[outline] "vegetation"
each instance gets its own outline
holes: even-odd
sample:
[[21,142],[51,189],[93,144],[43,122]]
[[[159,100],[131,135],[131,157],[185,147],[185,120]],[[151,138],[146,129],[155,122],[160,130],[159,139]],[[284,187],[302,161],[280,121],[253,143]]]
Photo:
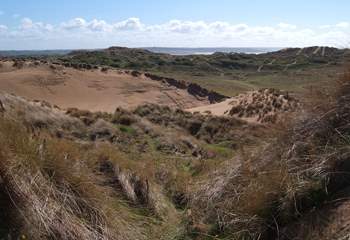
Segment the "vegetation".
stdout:
[[[0,94],[0,239],[166,239],[331,239],[335,236],[321,231],[328,226],[337,230],[337,238],[341,239],[349,233],[343,224],[330,219],[319,225],[312,225],[316,213],[322,213],[327,208],[335,209],[339,204],[348,203],[349,191],[349,135],[350,73],[346,73],[339,81],[310,90],[298,107],[303,108],[274,124],[249,123],[234,117],[220,117],[186,112],[182,110],[150,104],[141,106],[132,111],[119,108],[113,114],[75,109],[60,110],[44,102],[31,102],[9,94]],[[209,61],[206,66],[216,74],[227,69],[250,71],[258,66],[250,62],[251,58],[257,63],[267,56],[272,58],[279,53],[281,63],[288,60],[296,54],[303,65],[299,67],[311,72],[319,68],[327,68],[331,62],[325,64],[324,59],[344,62],[345,50],[326,49],[332,58],[320,58],[315,49],[302,50],[312,58],[297,54],[301,50],[293,49],[264,55],[216,54],[212,56],[196,56],[201,60]],[[117,56],[123,59],[130,50],[137,61],[146,56],[160,59],[143,59],[150,64],[157,62],[153,67],[161,66],[170,67],[177,70],[201,69],[197,62],[187,60],[195,56],[177,57],[153,54],[140,50],[113,48],[99,53],[74,53],[67,61],[82,61],[86,64],[109,64],[95,61],[96,54],[100,54],[97,61],[109,61]],[[283,69],[278,60],[268,71],[279,71],[287,75],[292,72]],[[90,57],[94,59],[84,62],[83,57]],[[133,68],[138,69],[137,63]]]
[[350,61],[350,52],[346,49],[342,50],[333,48],[312,47],[303,49],[288,49],[270,53],[262,54],[216,53],[212,55],[198,55],[178,56],[156,53],[141,49],[132,49],[117,47],[112,47],[108,49],[97,51],[77,51],[73,52],[68,56],[59,58],[62,62],[76,63],[84,63],[94,65],[103,65],[117,68],[138,70],[150,72],[157,75],[182,80],[189,82],[196,83],[206,88],[228,96],[231,96],[244,91],[263,88],[275,88],[299,92],[303,92],[305,87],[312,85],[320,85],[332,80],[334,75],[342,69],[343,65]]
[[[339,82],[336,90],[330,87],[320,95],[313,96],[312,109],[308,110],[307,115],[282,127],[276,134],[276,140],[271,142],[265,149],[256,149],[252,155],[241,154],[231,163],[215,173],[204,182],[198,185],[198,189],[193,193],[191,205],[192,227],[193,234],[199,236],[210,233],[214,239],[218,238],[241,239],[315,239],[315,231],[322,232],[324,225],[314,226],[308,229],[303,224],[312,224],[305,222],[297,224],[309,211],[322,211],[324,205],[336,197],[337,193],[348,186],[349,182],[347,165],[349,149],[348,134],[348,103],[350,91],[350,75],[348,74]],[[297,226],[292,232],[289,228],[292,222]],[[321,239],[329,239],[334,237],[324,234]],[[297,228],[306,229],[301,233]],[[343,230],[342,234],[349,234]],[[340,232],[341,227],[337,226]]]
[[[7,210],[3,213],[11,219],[0,224],[4,236],[10,234],[13,238],[22,235],[30,238],[77,239],[94,239],[98,238],[113,239],[171,239],[181,235],[186,236],[185,227],[181,215],[188,202],[187,191],[188,183],[211,170],[213,165],[231,158],[237,146],[228,144],[220,145],[208,144],[197,136],[187,133],[187,129],[175,124],[166,127],[161,123],[155,124],[136,114],[122,109],[117,109],[115,114],[93,113],[76,109],[68,109],[66,114],[60,111],[54,111],[49,104],[37,102],[31,103],[19,97],[5,94],[0,97],[4,111],[1,120],[1,170],[3,206],[10,205],[11,213]],[[173,110],[160,108],[158,109],[164,116]],[[178,117],[174,111],[174,118],[180,121],[185,113],[180,111]],[[181,120],[185,122],[191,120],[190,116]],[[37,205],[32,207],[31,203],[36,201]],[[144,105],[145,110],[152,107]],[[64,213],[65,219],[59,218]],[[15,199],[14,207],[11,199]],[[118,220],[114,220],[119,213]],[[238,120],[232,121],[241,124]]]

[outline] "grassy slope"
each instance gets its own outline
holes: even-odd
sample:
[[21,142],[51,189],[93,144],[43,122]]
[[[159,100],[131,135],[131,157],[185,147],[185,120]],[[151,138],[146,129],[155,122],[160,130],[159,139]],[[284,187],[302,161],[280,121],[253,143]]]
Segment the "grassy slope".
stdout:
[[[342,81],[327,85],[326,89],[309,98],[309,107],[306,112],[283,126],[279,126],[273,134],[277,138],[266,147],[255,149],[256,153],[252,155],[244,153],[238,155],[230,165],[223,166],[220,170],[209,175],[206,181],[199,184],[193,195],[191,208],[193,215],[193,232],[200,240],[205,236],[212,235],[208,239],[344,239],[349,233],[348,220],[339,221],[336,214],[329,218],[325,213],[337,208],[338,204],[348,203],[349,189],[349,124],[350,74],[347,74]],[[322,231],[327,228],[327,232]]]
[[[98,147],[81,145],[68,140],[59,140],[49,137],[31,139],[30,134],[18,123],[1,120],[0,124],[1,144],[0,154],[1,166],[1,176],[4,181],[7,190],[16,205],[10,208],[15,218],[9,218],[10,226],[4,228],[4,237],[11,231],[13,237],[24,236],[37,239],[69,239],[171,239],[182,232],[179,215],[168,198],[158,198],[157,203],[162,205],[162,213],[155,213],[143,206],[136,205],[127,199],[121,190],[110,183],[109,177],[97,172],[100,167],[100,161],[106,158],[117,166],[125,170],[132,165],[132,171],[137,172],[140,167],[138,163],[131,163],[125,162],[123,154],[107,145]],[[45,140],[45,149],[41,152],[42,147]]]
[[121,48],[111,48],[103,51],[87,52],[74,52],[69,56],[61,59],[65,61],[90,63],[89,64],[105,65],[114,67],[148,71],[159,75],[197,83],[205,87],[227,95],[234,95],[243,91],[264,87],[276,87],[293,91],[302,92],[303,88],[311,84],[319,85],[331,80],[334,72],[338,72],[342,69],[342,65],[350,60],[350,55],[348,50],[343,50],[330,48],[326,48],[324,54],[322,48],[313,47],[304,49],[292,49],[270,53],[257,55],[251,54],[232,54],[218,53],[211,55],[201,55],[175,56],[164,54],[153,53],[145,50]]
[[[246,135],[247,144],[254,145],[258,137],[243,133],[250,129],[240,130],[243,122],[233,119],[224,119],[198,116],[165,107],[151,106],[141,106],[134,114],[120,109],[115,114],[95,113],[73,109],[68,110],[68,115],[45,104],[31,103],[19,97],[4,94],[0,96],[1,106],[5,106],[5,113],[0,118],[0,175],[4,183],[0,183],[0,202],[3,210],[8,203],[13,211],[2,210],[0,217],[13,216],[6,221],[10,226],[0,221],[0,237],[10,233],[14,237],[24,234],[26,237],[48,239],[95,239],[99,236],[104,239],[174,239],[187,236],[185,229],[186,221],[182,222],[188,200],[186,195],[191,189],[192,183],[201,179],[219,163],[229,160],[237,150],[237,146],[243,138],[237,135]],[[126,190],[129,184],[121,182],[130,177],[142,186],[147,180],[149,202],[134,202]],[[226,124],[232,128],[230,132],[220,130],[219,126]],[[9,193],[16,206],[7,198]],[[114,166],[117,170],[113,171],[107,166]],[[194,131],[193,124],[200,127]]]

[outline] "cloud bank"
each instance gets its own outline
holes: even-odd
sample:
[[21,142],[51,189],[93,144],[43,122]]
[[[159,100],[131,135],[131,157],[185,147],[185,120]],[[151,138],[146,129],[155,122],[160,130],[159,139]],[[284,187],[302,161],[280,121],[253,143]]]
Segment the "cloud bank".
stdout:
[[79,48],[97,48],[118,45],[131,47],[152,46],[175,47],[293,47],[300,47],[316,45],[327,45],[341,48],[350,46],[350,22],[342,22],[310,28],[300,27],[294,24],[282,22],[272,26],[251,26],[244,23],[232,23],[220,21],[213,22],[173,20],[159,24],[145,24],[139,18],[133,17],[119,22],[109,23],[100,19],[88,20],[79,17],[57,24],[36,22],[28,18],[23,18],[18,26],[10,27],[0,23],[0,49],[46,49]]

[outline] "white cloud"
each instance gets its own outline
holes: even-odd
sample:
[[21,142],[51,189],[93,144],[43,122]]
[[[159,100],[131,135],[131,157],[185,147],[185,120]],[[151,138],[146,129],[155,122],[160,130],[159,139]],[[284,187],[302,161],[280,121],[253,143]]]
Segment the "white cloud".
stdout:
[[281,22],[283,23],[279,23],[278,26],[279,27],[282,29],[286,29],[291,30],[297,29],[297,26],[292,24],[285,23]]
[[243,32],[249,29],[249,26],[245,24],[237,24],[239,25],[235,25],[231,27],[232,31],[237,32]]
[[69,30],[74,29],[82,28],[86,26],[86,22],[85,19],[81,18],[75,18],[68,21],[69,22],[64,22],[61,24],[62,28]]
[[23,18],[21,22],[20,30],[21,29],[25,31],[28,30],[51,31],[53,30],[53,26],[50,24],[45,24],[41,22],[34,22],[29,18]]
[[119,31],[137,30],[141,30],[143,26],[139,18],[129,18],[123,21],[112,24],[108,24],[107,22],[103,20],[93,19],[93,20],[89,22],[82,18],[75,18],[65,22],[64,22],[60,24],[61,28],[66,30],[73,31],[78,29],[83,30],[87,30],[99,32],[110,32],[114,30]]
[[341,28],[348,28],[350,25],[350,23],[348,22],[341,22],[337,24],[336,23],[336,27]]
[[229,29],[230,25],[230,24],[226,22],[217,21],[209,24],[209,28],[213,29],[213,30],[218,32],[225,31],[228,29]]
[[141,30],[143,26],[139,18],[134,18],[134,17],[132,18],[128,18],[127,20],[120,22],[114,24],[114,29],[119,30]]
[[27,18],[23,18],[21,22],[21,28],[24,29],[29,29],[33,27],[33,23],[31,19]]
[[87,28],[93,31],[108,32],[112,30],[112,26],[108,24],[103,20],[99,20],[95,19],[93,20],[87,24]]
[[178,33],[198,33],[207,29],[208,25],[205,22],[201,21],[192,22],[194,21],[188,21],[172,20],[162,26],[165,30]]
[[80,31],[87,32],[91,31],[92,32],[110,32],[113,30],[113,26],[105,21],[103,20],[93,19],[93,20],[89,22],[86,20],[82,18],[75,18],[65,22],[61,23],[59,28],[73,33],[78,30]]
[[5,35],[6,35],[8,28],[8,27],[4,25],[0,25],[0,36]]
[[331,25],[323,25],[318,27],[321,29],[328,29],[332,27]]
[[[193,21],[173,20],[158,24],[145,24],[138,18],[133,17],[120,22],[107,22],[101,19],[87,20],[83,18],[76,18],[54,25],[41,22],[36,22],[28,18],[23,18],[19,26],[8,28],[4,25],[0,25],[1,36],[0,43],[3,47],[6,41],[11,42],[12,45],[20,47],[24,44],[32,43],[29,48],[77,48],[97,48],[106,47],[112,45],[123,45],[131,47],[144,46],[164,46],[173,47],[177,46],[192,47],[213,47],[217,46],[238,47],[257,47],[255,46],[276,47],[319,45],[342,46],[349,46],[350,30],[346,22],[336,24],[332,24],[311,28],[300,27],[289,23],[280,23],[272,26],[264,25],[257,25],[253,26],[242,23],[232,23],[221,21],[210,22],[200,21]],[[40,39],[43,41],[36,41]]]

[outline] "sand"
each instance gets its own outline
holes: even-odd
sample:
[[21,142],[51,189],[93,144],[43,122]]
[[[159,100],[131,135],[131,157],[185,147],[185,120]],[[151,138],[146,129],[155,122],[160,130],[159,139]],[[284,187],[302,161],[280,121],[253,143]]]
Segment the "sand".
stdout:
[[209,113],[216,116],[221,116],[228,115],[229,112],[233,106],[232,103],[234,100],[234,98],[231,98],[219,103],[201,106],[187,109],[186,110],[193,113],[196,112],[198,112],[204,114]]
[[117,107],[122,107],[127,109],[131,109],[143,104],[152,103],[185,109],[209,104],[208,100],[204,99],[199,99],[188,93],[186,89],[179,89],[162,82],[153,80],[148,78],[143,75],[136,77],[123,71],[109,70],[106,74],[98,70],[78,70],[61,66],[50,67],[48,64],[41,64],[37,66],[30,62],[26,62],[24,67],[19,69],[12,67],[13,62],[1,62],[0,73],[0,91],[10,93],[24,97],[30,100],[43,100],[64,109],[72,107],[93,111],[99,111],[114,112]]
[[194,114],[194,112],[198,112],[202,114],[209,114],[219,116],[231,116],[240,118],[249,122],[276,122],[280,116],[286,113],[293,112],[298,109],[300,105],[296,98],[289,96],[288,92],[283,92],[276,89],[260,89],[262,90],[251,91],[241,94],[220,103],[186,109]]

